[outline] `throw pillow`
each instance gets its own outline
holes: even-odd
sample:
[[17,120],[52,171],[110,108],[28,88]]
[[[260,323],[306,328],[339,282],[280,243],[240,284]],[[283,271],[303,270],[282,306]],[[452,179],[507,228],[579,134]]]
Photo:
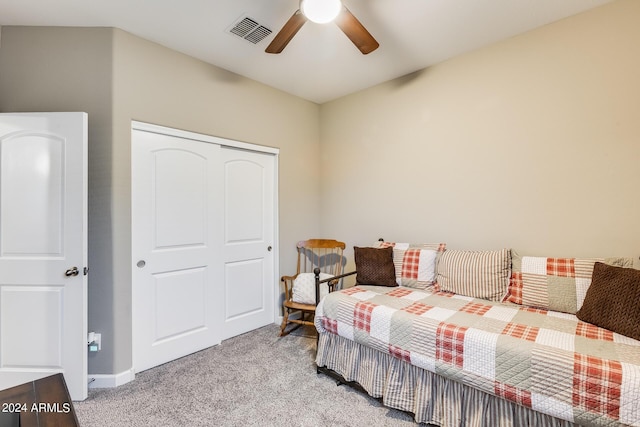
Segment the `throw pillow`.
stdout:
[[574,314],[580,309],[591,282],[593,269],[596,262],[601,262],[622,267],[633,265],[633,258],[560,258],[521,256],[513,250],[512,257],[512,272],[506,301],[521,305]]
[[443,253],[437,267],[437,285],[441,291],[445,291],[472,297],[496,301],[502,300],[507,293],[509,282],[511,263],[511,251],[507,249],[488,251],[474,251],[448,250]]
[[[292,294],[292,300],[298,303],[316,305],[316,296],[315,273],[299,273],[293,283]],[[329,293],[327,283],[320,283],[320,300]],[[320,280],[324,280],[334,276],[326,273],[319,273]]]
[[442,243],[435,244],[427,243],[420,244],[412,243],[398,243],[379,241],[374,244],[374,247],[384,248],[387,247],[393,247],[393,258],[395,269],[396,281],[399,285],[419,289],[432,289],[434,285],[436,277],[436,266],[441,254],[446,250],[446,244]]
[[395,269],[393,261],[393,248],[354,247],[354,256],[356,268],[356,284],[363,285],[373,285],[393,287],[398,285],[396,281]]
[[596,261],[593,271],[592,282],[587,292],[582,306],[575,315],[581,320],[640,341],[640,270],[612,266]]

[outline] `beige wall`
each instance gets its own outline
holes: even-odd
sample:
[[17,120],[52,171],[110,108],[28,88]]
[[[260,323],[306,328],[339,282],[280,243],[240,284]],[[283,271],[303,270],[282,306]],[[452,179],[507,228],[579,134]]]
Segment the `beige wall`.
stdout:
[[[111,359],[118,354],[118,349],[113,340],[116,318],[112,312],[118,305],[115,301],[119,296],[114,292],[112,259],[120,248],[115,247],[112,237],[114,226],[112,221],[113,205],[111,176],[113,123],[112,110],[112,72],[113,30],[104,28],[2,27],[0,51],[0,112],[83,111],[88,112],[89,168],[89,247],[88,260],[90,268],[89,282],[89,326],[104,334],[108,344],[103,352],[90,355],[90,366],[100,359]],[[89,371],[93,373],[111,372],[106,368],[100,371]]]
[[513,248],[525,254],[561,256],[636,256],[640,254],[640,118],[640,1],[622,0],[513,38],[321,106],[322,162],[322,229],[346,240],[351,245],[368,245],[379,237],[397,241],[446,242],[449,248],[468,249]]
[[89,374],[119,374],[132,367],[132,348],[130,184],[131,120],[137,120],[279,148],[279,240],[280,271],[291,272],[295,267],[295,243],[302,238],[319,235],[319,106],[207,64],[119,30],[107,28],[2,27],[0,52],[0,112],[17,111],[87,111],[89,115],[89,328],[102,333],[103,351],[90,355]]

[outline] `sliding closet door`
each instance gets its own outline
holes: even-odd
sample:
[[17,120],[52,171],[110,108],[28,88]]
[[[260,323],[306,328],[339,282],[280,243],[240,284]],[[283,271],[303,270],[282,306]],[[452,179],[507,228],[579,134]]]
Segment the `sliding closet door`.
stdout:
[[222,151],[224,178],[224,245],[223,249],[224,265],[224,314],[223,339],[232,337],[274,322],[274,309],[275,289],[274,283],[275,235],[275,208],[274,204],[275,155],[224,147]]
[[265,148],[266,152],[255,151],[250,144],[135,122],[132,132],[132,240],[133,332],[134,370],[138,372],[219,343],[224,339],[273,323],[275,319],[277,277],[276,223],[277,213],[277,150]]
[[133,329],[134,369],[138,372],[219,343],[221,339],[222,287],[221,253],[223,209],[220,200],[222,196],[222,174],[220,170],[220,146],[179,137],[137,130],[132,131],[132,183]]

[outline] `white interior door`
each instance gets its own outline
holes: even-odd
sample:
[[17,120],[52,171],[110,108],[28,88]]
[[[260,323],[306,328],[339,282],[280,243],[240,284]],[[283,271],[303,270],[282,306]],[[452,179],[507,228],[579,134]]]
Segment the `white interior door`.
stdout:
[[275,287],[274,278],[275,213],[274,205],[275,155],[223,147],[222,152],[224,176],[224,205],[225,209],[224,224],[224,293],[225,297],[223,339],[227,339],[274,322],[275,307],[274,302]]
[[87,281],[83,272],[87,259],[87,113],[0,113],[0,390],[57,373],[63,372],[72,400],[84,400],[87,396]]
[[134,369],[138,372],[219,343],[222,304],[220,252],[223,209],[219,202],[222,186],[222,177],[219,167],[220,146],[179,137],[134,129],[132,135],[132,194],[133,312],[133,335]]

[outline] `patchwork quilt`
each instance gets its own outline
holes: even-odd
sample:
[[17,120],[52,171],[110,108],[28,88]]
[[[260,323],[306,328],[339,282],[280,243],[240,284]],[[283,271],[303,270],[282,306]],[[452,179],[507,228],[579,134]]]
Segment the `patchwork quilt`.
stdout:
[[426,291],[401,287],[357,286],[330,294],[317,306],[315,323],[318,331],[336,334],[435,373],[552,416],[583,425],[627,425],[640,426],[640,342],[581,321],[571,314],[530,308],[447,293]]

